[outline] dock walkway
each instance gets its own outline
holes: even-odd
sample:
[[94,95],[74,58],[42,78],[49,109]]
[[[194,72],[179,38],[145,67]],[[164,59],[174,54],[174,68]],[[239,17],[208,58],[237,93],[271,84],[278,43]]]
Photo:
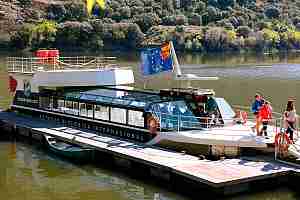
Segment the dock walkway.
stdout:
[[253,182],[288,176],[291,174],[300,173],[300,169],[274,161],[259,160],[254,158],[249,159],[245,158],[233,159],[227,159],[215,161],[207,160],[201,160],[197,157],[156,147],[139,144],[102,135],[88,131],[67,127],[41,119],[18,115],[14,113],[4,112],[0,112],[0,121],[18,128],[29,128],[34,134],[45,134],[56,137],[65,141],[79,144],[79,145],[92,147],[98,151],[108,153],[113,156],[132,162],[140,163],[160,172],[168,177],[175,175],[212,188],[221,189],[223,194],[231,194],[250,190],[248,189]]

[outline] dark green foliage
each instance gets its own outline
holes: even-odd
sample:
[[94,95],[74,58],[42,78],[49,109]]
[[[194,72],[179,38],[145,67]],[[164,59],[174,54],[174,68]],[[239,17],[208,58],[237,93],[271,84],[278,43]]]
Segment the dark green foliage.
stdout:
[[26,8],[31,6],[32,4],[32,0],[17,0],[18,3],[21,7]]
[[114,11],[112,14],[111,19],[112,19],[117,22],[120,22],[122,18],[121,13],[118,11]]
[[174,16],[167,16],[163,18],[162,19],[162,23],[163,25],[174,26],[176,25],[176,17]]
[[87,14],[86,9],[84,4],[77,4],[69,3],[64,5],[66,12],[64,20],[75,20],[82,21],[86,19],[87,19],[88,15]]
[[239,36],[248,37],[248,36],[251,31],[251,29],[247,26],[241,26],[239,27],[238,27],[236,31]]
[[143,32],[145,32],[153,26],[155,26],[159,24],[160,24],[161,20],[160,19],[156,14],[150,13],[148,14],[144,14],[137,16],[135,20],[133,21],[138,24]]
[[222,9],[225,9],[229,7],[233,7],[235,4],[236,3],[235,0],[218,0],[218,7]]
[[293,18],[292,21],[295,26],[297,24],[300,23],[300,16],[297,16]]
[[200,26],[202,23],[202,17],[200,15],[196,14],[192,14],[189,18],[189,24],[192,25]]
[[280,14],[280,12],[278,8],[272,6],[265,9],[265,15],[269,18],[279,18]]
[[24,25],[22,28],[13,35],[11,36],[10,41],[11,46],[18,49],[24,49],[31,46],[32,30],[33,27],[30,25]]
[[218,5],[218,0],[208,0],[207,3],[209,6],[217,7]]
[[131,8],[131,12],[132,16],[141,15],[144,11],[144,7],[138,6],[134,6]]
[[173,13],[174,11],[174,7],[173,0],[161,0],[161,6],[163,10],[166,10]]
[[300,30],[300,22],[298,22],[295,26],[298,31]]
[[243,7],[246,7],[251,9],[255,9],[256,7],[256,0],[236,0],[239,5]]
[[130,47],[134,47],[135,48],[143,41],[144,35],[137,24],[129,24],[128,30],[127,33],[128,44]]
[[66,10],[64,5],[60,4],[50,4],[50,5],[47,9],[47,16],[48,14],[47,18],[50,20],[54,20],[59,22],[65,19],[66,18],[67,10]]
[[221,25],[227,30],[234,30],[234,26],[229,22],[225,22],[224,25]]
[[179,15],[175,17],[176,21],[176,25],[187,25],[188,20],[187,19],[184,15]]
[[235,0],[208,0],[207,2],[209,6],[211,6],[216,7],[221,9],[225,9],[229,7],[233,7],[235,4],[236,3]]
[[202,14],[205,10],[206,9],[206,5],[203,1],[199,1],[196,6],[195,8],[195,12],[199,13],[197,14]]
[[56,39],[59,46],[66,46],[70,47],[83,46],[88,46],[89,41],[91,41],[91,37],[94,31],[93,27],[88,22],[84,22],[68,21],[69,22],[65,22],[58,25],[58,30]]
[[120,9],[121,20],[122,19],[129,19],[131,16],[131,11],[129,7],[127,6]]

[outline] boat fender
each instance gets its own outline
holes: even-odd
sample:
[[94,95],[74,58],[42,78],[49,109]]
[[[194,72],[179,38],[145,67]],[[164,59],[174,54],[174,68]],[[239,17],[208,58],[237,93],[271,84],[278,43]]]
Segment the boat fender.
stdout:
[[[279,148],[285,151],[287,151],[287,150],[289,146],[292,142],[291,141],[286,133],[279,133],[281,132],[277,133],[275,136],[275,140],[274,138],[275,146],[277,147],[281,147]],[[281,142],[283,141],[287,142],[285,143]]]
[[158,122],[156,118],[152,116],[150,116],[147,121],[147,126],[149,130],[150,134],[155,136],[157,134]]

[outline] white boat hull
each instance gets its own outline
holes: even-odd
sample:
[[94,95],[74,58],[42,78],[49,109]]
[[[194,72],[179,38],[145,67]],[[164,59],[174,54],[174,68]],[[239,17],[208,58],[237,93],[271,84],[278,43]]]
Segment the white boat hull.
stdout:
[[147,144],[152,145],[159,145],[163,146],[169,143],[176,143],[176,144],[189,146],[194,145],[204,145],[211,146],[215,148],[223,148],[226,152],[226,148],[233,150],[234,149],[238,151],[241,148],[251,148],[263,150],[264,148],[266,151],[270,144],[274,144],[275,132],[275,127],[269,127],[268,137],[260,136],[256,136],[256,133],[252,132],[251,127],[253,123],[246,125],[237,124],[232,126],[225,127],[214,128],[203,130],[182,131],[178,132],[161,132],[152,140]]
[[290,155],[294,156],[295,157],[297,158],[295,159],[300,159],[300,143],[298,142],[296,142],[296,143],[289,146],[288,150]]

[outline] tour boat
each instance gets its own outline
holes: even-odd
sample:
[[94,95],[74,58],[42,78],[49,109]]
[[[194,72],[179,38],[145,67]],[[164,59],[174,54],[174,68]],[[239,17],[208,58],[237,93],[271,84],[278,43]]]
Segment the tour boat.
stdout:
[[[158,91],[142,90],[127,86],[123,86],[134,82],[133,73],[131,69],[119,67],[115,64],[110,64],[106,61],[112,58],[97,58],[89,59],[84,57],[70,58],[42,56],[35,58],[8,58],[8,70],[10,77],[11,92],[15,92],[11,109],[20,112],[26,113],[44,119],[58,122],[68,126],[90,129],[99,133],[135,141],[149,145],[155,145],[187,151],[192,153],[223,154],[239,155],[241,148],[268,149],[274,142],[274,136],[277,131],[276,119],[268,128],[268,137],[258,136],[252,129],[255,123],[247,119],[245,113],[237,114],[224,98],[215,96],[215,92],[210,89],[190,88],[164,89]],[[205,115],[200,116],[198,110],[200,106],[204,108]],[[188,78],[181,74],[178,79]],[[68,61],[76,61],[75,65]]]
[[44,134],[45,141],[47,146],[50,151],[60,156],[62,156],[66,158],[71,159],[75,162],[80,162],[88,160],[90,158],[92,158],[94,151],[94,150],[90,148],[86,148],[78,146],[74,144],[69,144],[59,140],[56,138],[51,136],[45,135]]

